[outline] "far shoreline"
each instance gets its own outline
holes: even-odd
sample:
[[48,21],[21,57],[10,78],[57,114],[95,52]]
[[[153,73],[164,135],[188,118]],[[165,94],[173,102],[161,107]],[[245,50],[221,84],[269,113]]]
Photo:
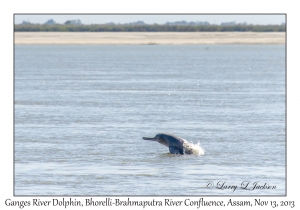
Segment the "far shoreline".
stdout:
[[184,45],[195,45],[218,44],[285,44],[286,40],[286,32],[14,32],[14,44],[19,45],[40,45],[58,45],[62,44],[79,45]]

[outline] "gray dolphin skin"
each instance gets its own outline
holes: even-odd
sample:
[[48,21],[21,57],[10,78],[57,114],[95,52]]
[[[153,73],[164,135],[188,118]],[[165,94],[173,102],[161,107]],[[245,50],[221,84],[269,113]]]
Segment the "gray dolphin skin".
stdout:
[[171,134],[160,133],[155,136],[156,137],[151,138],[147,137],[143,137],[144,140],[148,140],[155,141],[168,147],[171,154],[179,154],[183,155],[186,154],[190,154],[189,152],[185,151],[185,149],[184,145],[188,144],[188,142],[184,139],[175,135]]

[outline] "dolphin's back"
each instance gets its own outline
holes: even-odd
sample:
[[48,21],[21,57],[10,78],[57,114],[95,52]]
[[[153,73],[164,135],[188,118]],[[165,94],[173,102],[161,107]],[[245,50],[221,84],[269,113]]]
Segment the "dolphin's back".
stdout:
[[183,145],[186,141],[186,140],[182,138],[172,134],[164,134],[164,136],[167,140],[169,145],[169,150],[171,154],[183,154],[185,153]]
[[178,143],[178,142],[182,143],[182,144],[186,142],[186,140],[178,136],[171,134],[164,134],[167,139],[168,137],[169,143],[173,142],[171,143]]
[[164,133],[158,133],[154,138],[148,137],[143,137],[144,140],[150,140],[155,141],[159,143],[164,145],[164,146],[168,147],[171,154],[182,154],[182,155],[186,154],[186,146],[188,143],[186,140],[178,136],[172,134]]

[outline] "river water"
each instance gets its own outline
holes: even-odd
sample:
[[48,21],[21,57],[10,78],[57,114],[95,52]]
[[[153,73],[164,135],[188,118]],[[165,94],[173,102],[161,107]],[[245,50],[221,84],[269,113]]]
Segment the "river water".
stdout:
[[[173,195],[286,195],[286,166],[285,45],[279,45],[92,45],[15,45],[14,98],[14,187],[15,195],[125,195],[158,195],[162,196]],[[152,137],[161,132],[172,133],[192,142],[200,153],[191,155],[171,155],[167,147],[158,143],[142,140],[143,135]]]

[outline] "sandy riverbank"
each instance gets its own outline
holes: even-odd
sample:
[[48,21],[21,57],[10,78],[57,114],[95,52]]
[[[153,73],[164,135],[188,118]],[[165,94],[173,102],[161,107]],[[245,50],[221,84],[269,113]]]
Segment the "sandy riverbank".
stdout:
[[88,32],[15,32],[15,44],[285,44],[285,32],[257,32],[259,33],[251,32],[94,32],[96,33]]

